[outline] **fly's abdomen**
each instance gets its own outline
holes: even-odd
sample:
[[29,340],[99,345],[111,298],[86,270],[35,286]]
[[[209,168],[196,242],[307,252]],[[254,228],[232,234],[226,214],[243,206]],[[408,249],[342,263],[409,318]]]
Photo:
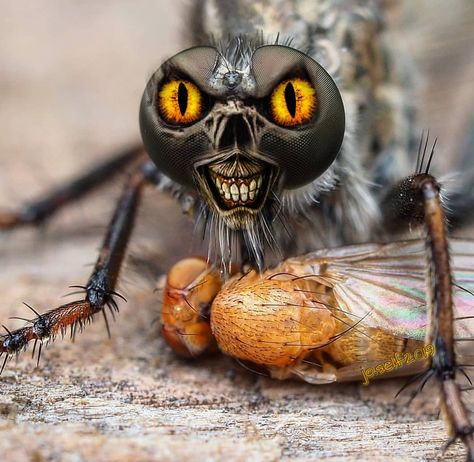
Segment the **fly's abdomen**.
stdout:
[[226,285],[224,290],[219,293],[214,300],[211,312],[211,328],[221,349],[225,354],[268,367],[288,367],[302,360],[313,350],[327,344],[336,332],[336,321],[324,300],[331,297],[323,286],[313,281],[301,279],[295,282],[294,277],[281,275],[274,278],[252,272],[244,276],[237,277]]
[[[274,378],[285,379],[291,377],[317,383],[363,379],[363,370],[373,368],[381,364],[385,369],[385,363],[395,358],[392,368],[379,375],[403,375],[413,373],[412,368],[405,368],[404,355],[423,348],[423,340],[408,339],[381,328],[368,327],[362,319],[358,321],[339,304],[330,284],[318,282],[318,275],[302,276],[284,272],[279,273],[278,268],[262,275],[253,272],[233,279],[215,297],[211,311],[211,327],[221,351],[240,360],[265,366]],[[426,362],[418,362],[417,367],[426,367]],[[426,360],[426,353],[421,359]]]

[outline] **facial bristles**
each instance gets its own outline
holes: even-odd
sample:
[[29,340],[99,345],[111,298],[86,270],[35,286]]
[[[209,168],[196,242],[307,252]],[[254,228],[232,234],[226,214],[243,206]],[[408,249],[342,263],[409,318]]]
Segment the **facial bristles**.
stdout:
[[240,205],[249,205],[253,203],[258,199],[261,189],[263,181],[263,176],[259,174],[251,177],[243,178],[232,178],[224,177],[213,172],[211,172],[211,178],[220,197],[227,206],[234,207]]

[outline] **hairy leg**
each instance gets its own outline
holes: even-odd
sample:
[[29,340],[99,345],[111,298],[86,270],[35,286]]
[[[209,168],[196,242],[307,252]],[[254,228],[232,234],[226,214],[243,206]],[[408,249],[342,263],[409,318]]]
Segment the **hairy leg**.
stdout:
[[439,384],[440,404],[443,415],[447,423],[450,439],[447,446],[459,438],[463,441],[468,451],[467,460],[474,461],[474,428],[470,420],[468,411],[461,397],[461,388],[456,382],[456,372],[462,369],[456,360],[455,343],[455,327],[453,295],[453,282],[447,236],[446,217],[440,195],[440,187],[434,177],[428,173],[436,144],[436,140],[428,157],[427,154],[428,136],[420,144],[416,173],[395,185],[386,195],[382,203],[385,225],[393,231],[411,224],[424,223],[426,231],[427,301],[429,323],[425,340],[427,345],[435,345],[435,354],[431,360],[430,368],[421,377],[422,382],[417,391],[431,378],[435,378]]
[[464,443],[468,451],[467,461],[474,461],[474,428],[470,420],[468,411],[462,399],[460,386],[455,382],[456,373],[460,368],[456,361],[452,289],[453,285],[451,272],[444,211],[439,196],[439,186],[434,178],[429,175],[418,175],[415,179],[415,185],[422,195],[425,212],[425,223],[427,231],[427,271],[429,323],[426,342],[435,346],[436,352],[431,362],[431,368],[428,372],[428,377],[433,375],[439,383],[441,402],[441,408],[449,429],[450,439],[448,445],[460,438]]
[[40,224],[49,218],[61,208],[81,198],[101,186],[109,180],[116,174],[124,170],[132,163],[145,154],[142,146],[135,146],[117,154],[72,181],[57,188],[32,203],[28,204],[16,211],[10,212],[0,212],[0,230],[11,229],[27,225],[36,225]]
[[[43,314],[36,313],[36,318],[30,320],[27,326],[10,332],[0,338],[0,356],[6,354],[0,373],[11,355],[19,353],[31,341],[40,342],[40,348],[43,341],[48,340],[53,340],[58,333],[64,334],[69,326],[73,336],[78,328],[82,329],[86,323],[90,322],[96,313],[102,312],[107,323],[107,319],[104,309],[108,308],[113,312],[119,310],[114,297],[122,298],[115,290],[117,281],[134,223],[143,187],[147,183],[154,183],[159,177],[158,171],[149,160],[141,163],[131,174],[124,188],[110,223],[93,271],[86,285],[80,288],[85,290],[85,298],[61,306]],[[41,351],[38,349],[38,360]]]

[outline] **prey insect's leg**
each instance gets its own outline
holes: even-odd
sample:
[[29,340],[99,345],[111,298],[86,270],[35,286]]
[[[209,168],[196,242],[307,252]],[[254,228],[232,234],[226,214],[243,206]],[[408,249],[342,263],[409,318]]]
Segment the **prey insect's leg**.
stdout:
[[59,333],[65,334],[66,328],[70,327],[72,336],[78,327],[82,328],[84,324],[91,321],[94,314],[102,311],[107,322],[104,308],[108,307],[112,312],[118,309],[114,296],[122,297],[115,292],[116,283],[125,254],[126,249],[133,227],[143,187],[148,182],[153,182],[159,176],[155,167],[148,161],[140,164],[139,168],[131,174],[126,184],[116,208],[101,248],[99,256],[93,271],[85,287],[86,297],[82,300],[74,301],[42,314],[31,320],[27,326],[11,332],[7,331],[6,335],[0,337],[0,356],[6,354],[2,367],[2,371],[9,356],[20,352],[32,340],[41,342],[45,340],[52,339]]
[[132,162],[137,160],[144,152],[143,147],[139,146],[135,146],[120,153],[111,158],[70,182],[55,189],[41,198],[25,206],[18,211],[10,212],[0,212],[0,230],[16,228],[21,226],[30,225],[37,225],[43,222],[62,207],[80,198],[102,185],[116,174],[129,166]]
[[457,366],[454,348],[454,328],[452,286],[453,286],[446,232],[445,217],[439,195],[439,186],[434,178],[430,175],[418,175],[415,180],[416,185],[422,195],[425,213],[425,221],[427,232],[427,272],[429,323],[426,342],[435,346],[436,352],[431,362],[431,369],[429,373],[435,376],[440,385],[441,407],[448,425],[451,438],[448,445],[460,438],[468,449],[468,461],[474,461],[474,428],[470,420],[468,411],[461,397],[461,391],[459,386],[455,381]]

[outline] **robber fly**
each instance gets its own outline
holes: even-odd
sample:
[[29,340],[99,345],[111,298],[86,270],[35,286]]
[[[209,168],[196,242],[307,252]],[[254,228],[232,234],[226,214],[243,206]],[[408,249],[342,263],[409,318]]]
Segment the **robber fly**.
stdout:
[[[267,367],[275,378],[298,377],[314,383],[362,378],[361,364],[371,367],[391,353],[416,350],[423,345],[433,345],[432,355],[418,370],[439,382],[442,405],[453,439],[461,438],[474,458],[473,429],[454,378],[456,371],[453,331],[452,273],[438,183],[429,173],[434,148],[428,150],[428,136],[421,140],[416,174],[408,176],[418,144],[409,71],[394,68],[393,53],[382,39],[384,9],[382,1],[300,0],[253,1],[199,0],[193,6],[191,31],[195,45],[169,59],[150,77],[140,104],[140,125],[144,146],[129,150],[18,212],[0,214],[0,228],[9,229],[42,222],[65,204],[82,196],[120,170],[130,169],[129,177],[109,225],[95,268],[83,289],[86,297],[39,315],[25,326],[1,337],[0,351],[6,359],[24,349],[30,341],[42,342],[70,328],[74,331],[98,313],[118,310],[116,285],[144,186],[152,185],[175,196],[185,211],[191,213],[210,241],[207,261],[187,262],[170,273],[162,318],[164,335],[177,352],[194,355],[218,347],[232,356]],[[464,308],[458,304],[472,293],[472,276],[462,279],[473,260],[472,245],[465,241],[454,245],[453,275],[460,287],[455,294],[456,317],[469,318],[473,303]],[[321,251],[298,258],[294,256],[320,248],[390,239],[416,221],[425,223],[428,244],[405,242],[383,246],[342,247],[335,251]],[[456,219],[457,203],[452,199],[452,217]],[[221,286],[237,269],[244,271]],[[426,269],[426,289],[419,288]],[[384,276],[388,289],[379,293]],[[459,326],[469,338],[469,326]]]

